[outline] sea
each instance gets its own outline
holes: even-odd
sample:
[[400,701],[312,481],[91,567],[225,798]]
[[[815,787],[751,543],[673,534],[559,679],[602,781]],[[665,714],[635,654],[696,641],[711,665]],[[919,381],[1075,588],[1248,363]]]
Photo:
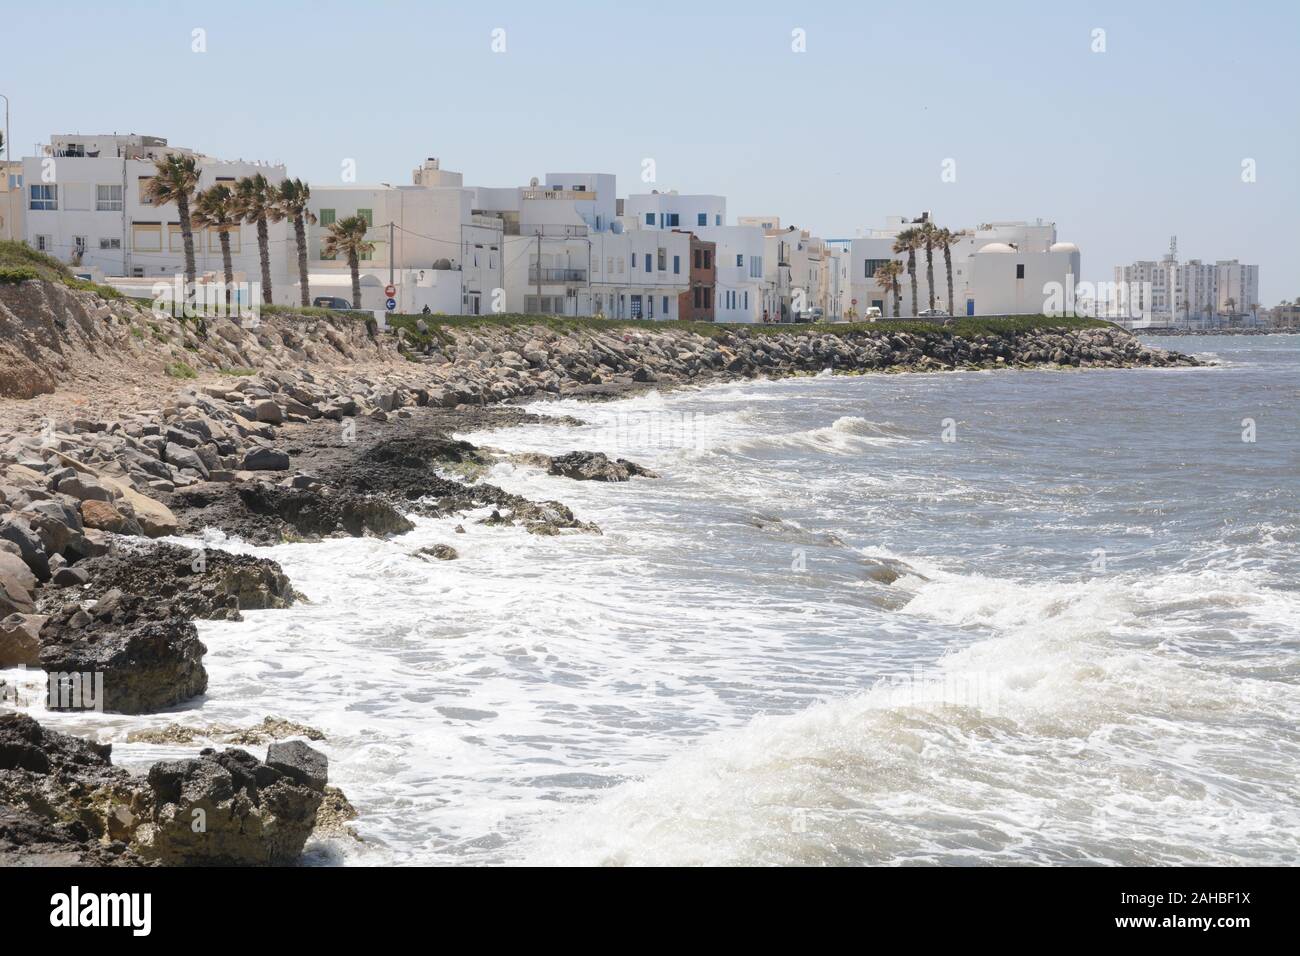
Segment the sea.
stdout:
[[[182,543],[244,551],[277,559],[308,600],[288,610],[246,612],[243,622],[198,622],[211,681],[207,696],[171,713],[139,717],[31,712],[52,727],[113,742],[115,762],[138,770],[198,747],[127,742],[129,732],[173,723],[251,725],[272,714],[320,729],[332,779],[356,807],[355,835],[312,840],[307,865],[718,865],[1295,864],[1300,841],[1300,336],[1148,339],[1216,362],[1201,368],[830,375],[659,391],[609,403],[538,401],[531,410],[587,424],[536,424],[460,437],[508,452],[600,451],[649,467],[660,476],[617,483],[572,480],[503,459],[483,479],[534,499],[559,499],[604,533],[547,537],[478,523],[483,514],[416,521],[408,535],[253,548],[212,530]],[[457,560],[426,561],[417,548],[450,543]]]

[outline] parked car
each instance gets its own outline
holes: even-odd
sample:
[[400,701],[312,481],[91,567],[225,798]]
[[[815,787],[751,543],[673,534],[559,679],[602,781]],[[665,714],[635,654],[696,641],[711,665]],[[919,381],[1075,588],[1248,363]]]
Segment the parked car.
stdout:
[[339,310],[353,310],[353,306],[350,300],[341,297],[329,296],[318,296],[313,299],[313,307]]
[[949,313],[940,309],[927,309],[919,312],[917,317],[922,318],[948,317]]
[[866,308],[863,315],[864,320],[873,322],[883,317],[881,308],[874,306]]

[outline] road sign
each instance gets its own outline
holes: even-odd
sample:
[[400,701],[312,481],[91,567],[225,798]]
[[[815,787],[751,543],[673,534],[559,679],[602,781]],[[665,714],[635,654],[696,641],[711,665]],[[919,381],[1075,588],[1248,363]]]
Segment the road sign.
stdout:
[[396,292],[396,287],[392,284],[390,284],[385,287],[385,296],[389,298],[395,297]]
[[855,306],[858,304],[858,300],[855,298],[851,300],[851,304]]
[[387,311],[392,312],[396,311],[398,304],[396,298],[389,297],[386,301],[385,306]]

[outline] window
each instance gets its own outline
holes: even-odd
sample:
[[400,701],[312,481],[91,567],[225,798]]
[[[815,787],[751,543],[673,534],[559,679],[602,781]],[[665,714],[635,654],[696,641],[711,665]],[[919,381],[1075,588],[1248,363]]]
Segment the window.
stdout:
[[666,271],[666,250],[660,247],[657,251],[657,269],[661,272]]
[[711,255],[710,251],[706,250],[703,253],[703,267],[706,271],[711,268]]
[[672,270],[674,274],[680,274],[680,255],[674,255],[673,258],[673,270]]
[[607,257],[606,262],[606,274],[609,275],[614,273],[614,264],[615,262],[614,257]]
[[645,214],[645,224],[651,226],[655,225],[655,216],[653,212],[649,212]]
[[702,308],[703,298],[702,294],[704,290],[703,287],[695,286],[693,290],[693,304],[695,308]]
[[669,296],[662,296],[662,313],[664,317],[667,317],[669,313]]
[[366,221],[367,224],[370,228],[374,226],[373,210],[363,208],[357,210],[357,215]]
[[1025,279],[1025,267],[1023,263],[1018,263],[1016,267],[1016,279]]
[[743,254],[736,254],[736,267],[743,267],[744,263],[744,259]]
[[41,252],[48,252],[52,251],[52,241],[50,236],[44,235],[35,235],[36,245],[36,249]]
[[708,217],[707,219],[707,213],[700,212],[697,217],[697,226],[707,226]]
[[152,201],[148,193],[149,185],[153,177],[146,176],[142,176],[138,178],[138,199],[141,205],[151,205]]
[[702,249],[695,249],[693,252],[693,267],[698,270],[702,268]]
[[644,271],[648,273],[652,272],[652,256],[647,252],[644,256]]
[[630,296],[630,316],[633,318],[640,318],[642,314],[642,296],[638,294],[634,294]]
[[679,214],[675,213],[668,214],[668,227],[679,227]]
[[83,236],[73,236],[73,250],[75,254],[84,255],[87,247],[87,237]]
[[327,227],[336,221],[336,210],[332,208],[323,208],[319,210],[318,219],[319,225],[323,228]]
[[743,297],[744,299],[743,308],[747,310],[749,306],[748,305],[748,291],[746,290]]
[[111,238],[100,238],[98,247],[102,250],[121,250],[121,239],[116,237]]
[[763,274],[763,260],[761,256],[750,256],[750,277],[755,278],[761,278]]
[[712,308],[712,287],[704,287],[704,307],[707,309]]
[[57,186],[50,184],[32,184],[30,188],[30,209],[38,211],[50,211],[57,210]]
[[651,295],[646,296],[647,314],[647,318],[654,318],[654,297]]
[[715,225],[721,226],[721,215],[715,215]]
[[876,272],[892,260],[886,259],[871,259],[869,258],[864,260],[864,278],[869,279],[874,279]]
[[168,243],[169,251],[175,253],[180,253],[184,251],[184,238],[182,228],[180,223],[170,223],[168,226]]
[[144,252],[162,252],[162,223],[132,223],[132,246],[135,251]]
[[122,185],[96,185],[96,211],[122,211],[124,206]]

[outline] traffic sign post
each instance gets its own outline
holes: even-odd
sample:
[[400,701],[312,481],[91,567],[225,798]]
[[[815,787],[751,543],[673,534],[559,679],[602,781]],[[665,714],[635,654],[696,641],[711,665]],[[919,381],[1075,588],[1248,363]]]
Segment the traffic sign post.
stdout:
[[390,284],[385,287],[385,296],[389,298],[395,297],[396,293],[396,288],[394,284]]
[[395,312],[398,304],[395,298],[390,297],[386,299],[385,307],[388,312]]

